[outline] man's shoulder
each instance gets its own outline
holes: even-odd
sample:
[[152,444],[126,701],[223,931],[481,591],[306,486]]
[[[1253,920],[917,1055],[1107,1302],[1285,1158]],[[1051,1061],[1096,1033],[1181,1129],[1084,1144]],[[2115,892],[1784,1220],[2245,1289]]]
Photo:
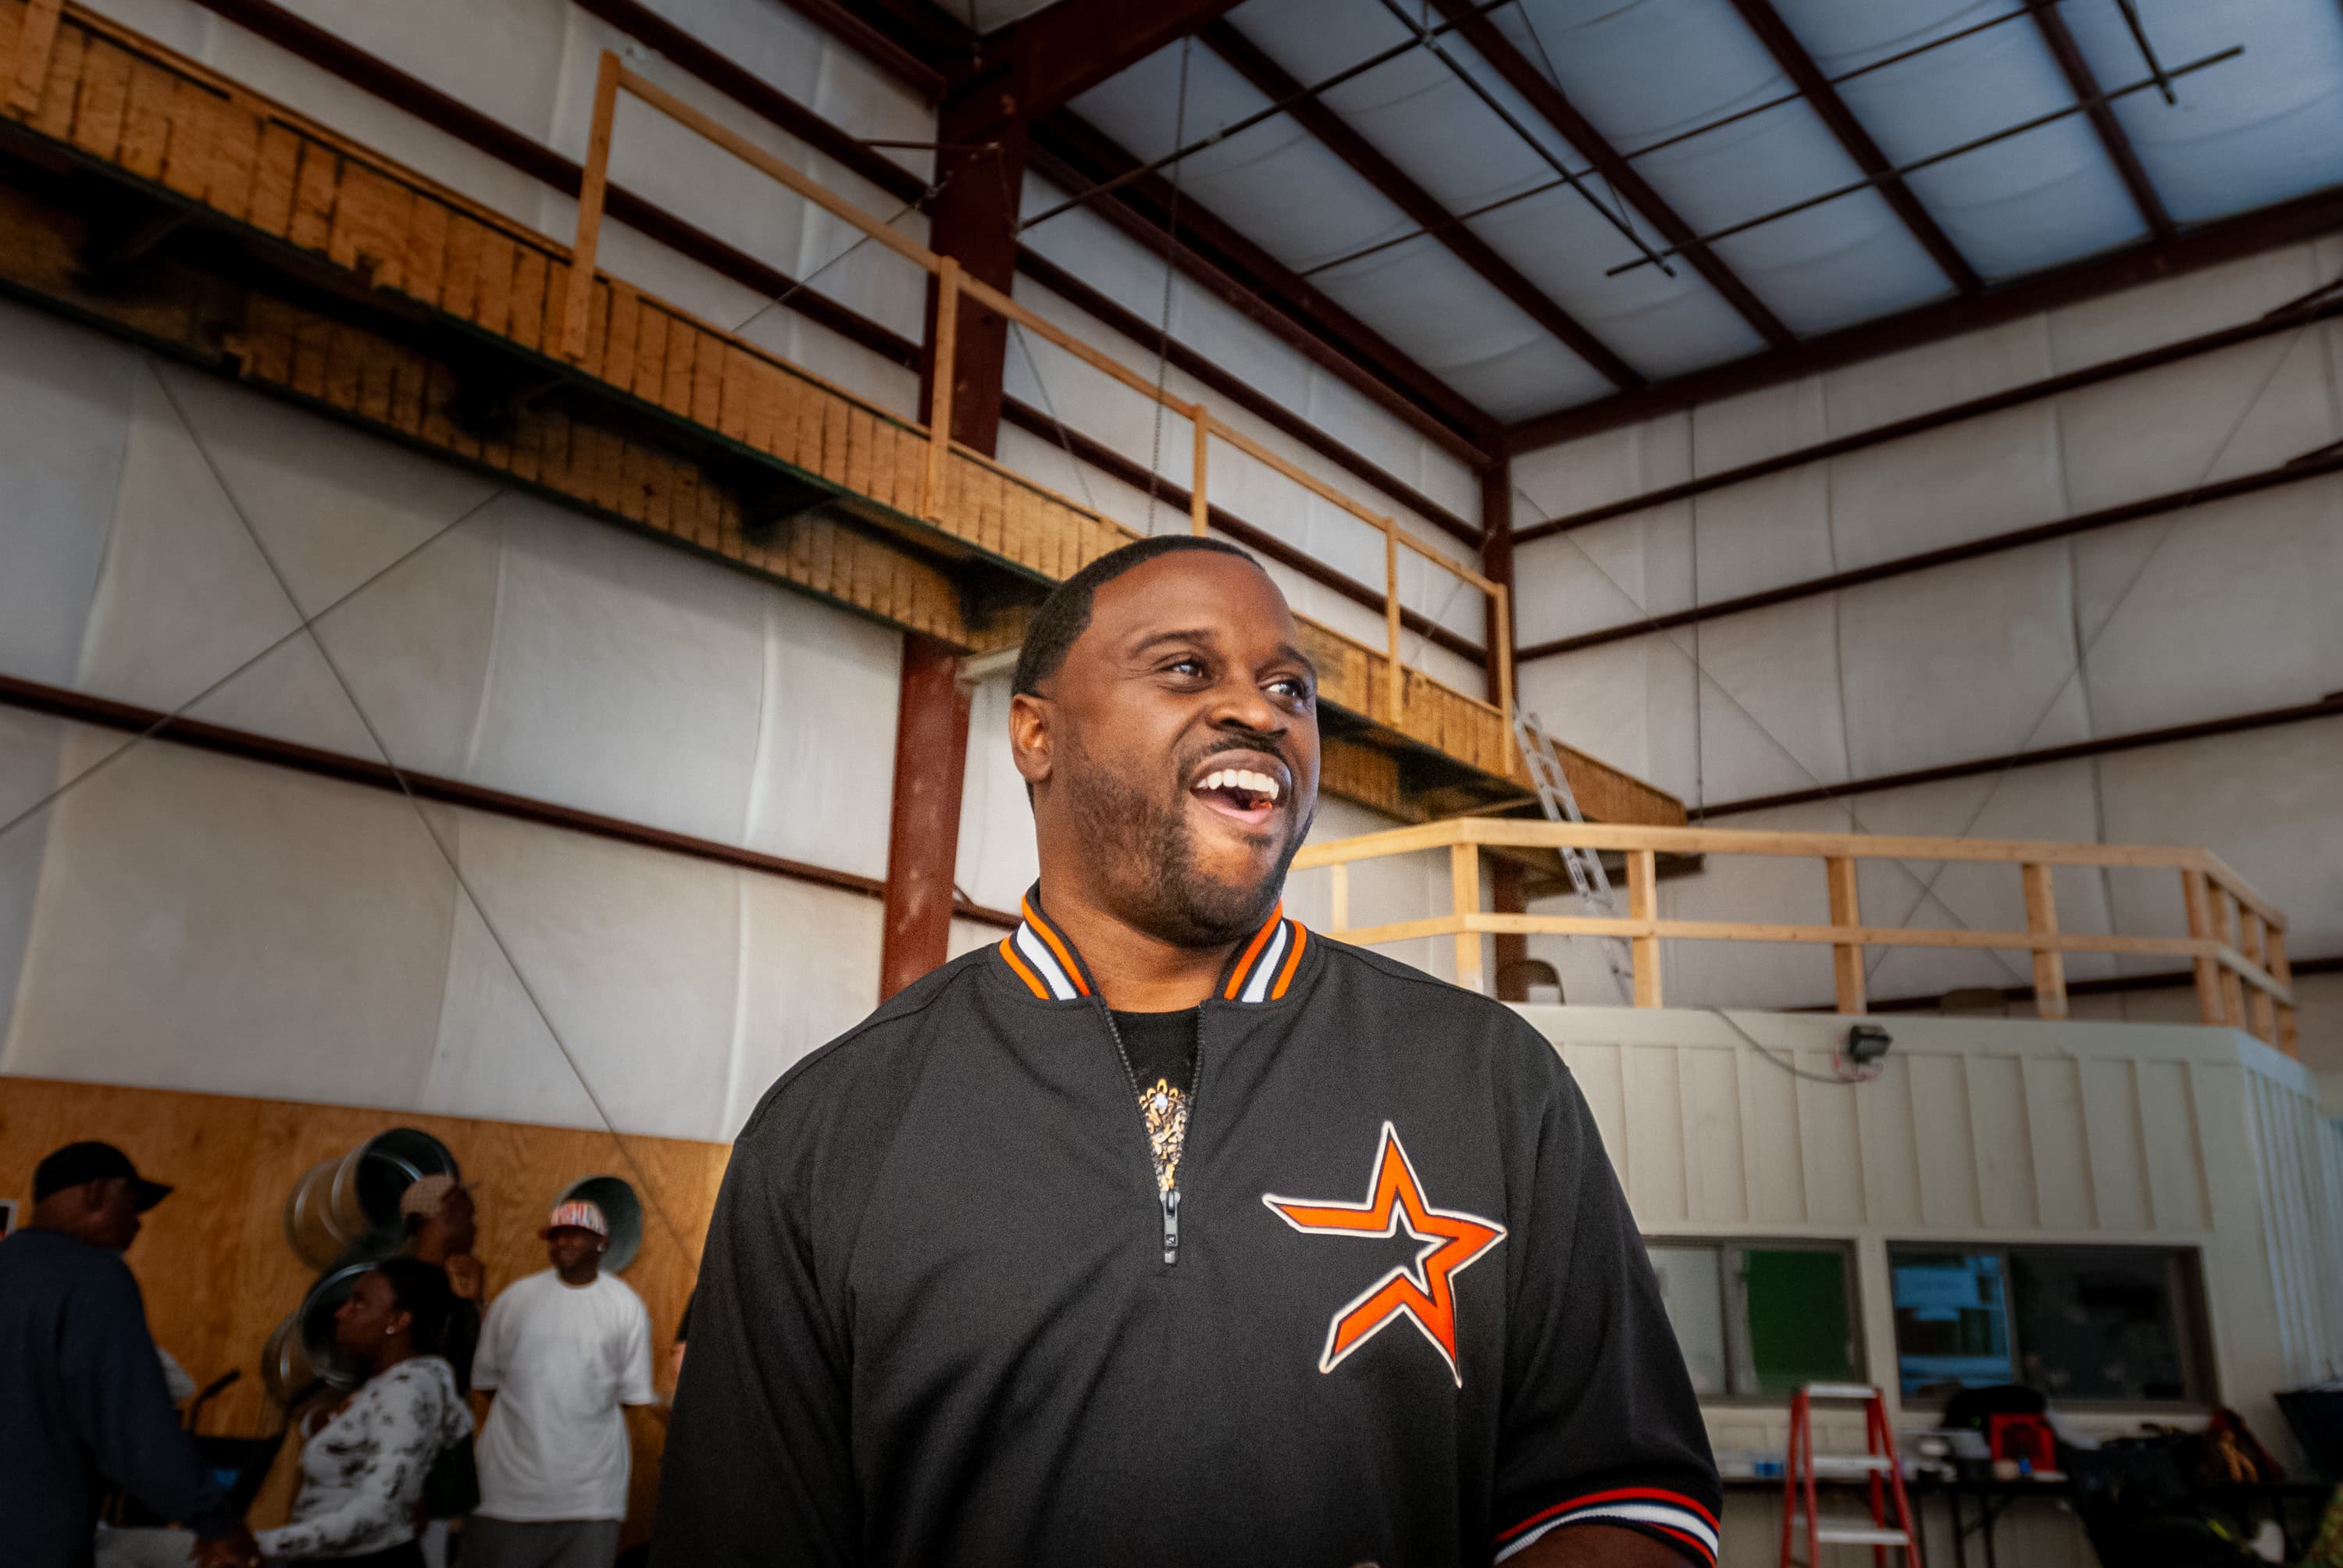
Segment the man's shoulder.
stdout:
[[801,1116],[819,1116],[839,1101],[854,1098],[859,1088],[876,1079],[898,1080],[908,1055],[923,1049],[934,1012],[965,1000],[992,953],[989,944],[948,961],[885,1001],[856,1026],[809,1053],[777,1079],[748,1119],[738,1140],[744,1144],[779,1124]]
[[134,1303],[140,1298],[136,1279],[120,1252],[86,1243],[61,1232],[26,1227],[0,1241],[0,1281],[12,1290],[90,1291],[120,1294]]
[[1462,1064],[1474,1056],[1473,1048],[1518,1086],[1556,1082],[1569,1076],[1552,1043],[1515,1010],[1505,1004],[1367,949],[1327,939],[1322,970],[1312,1002],[1322,1008],[1326,1000],[1338,995],[1388,1027],[1378,1032],[1415,1058],[1425,1036],[1440,1039],[1444,1059]]

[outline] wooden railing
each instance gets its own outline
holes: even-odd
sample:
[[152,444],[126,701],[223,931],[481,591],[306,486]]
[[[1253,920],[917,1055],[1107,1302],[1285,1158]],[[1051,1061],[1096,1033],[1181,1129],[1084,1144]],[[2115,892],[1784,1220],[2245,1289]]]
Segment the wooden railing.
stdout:
[[928,447],[920,516],[939,523],[951,493],[946,478],[954,454],[993,468],[1000,465],[950,437],[960,304],[964,297],[1036,335],[1113,380],[1189,421],[1193,426],[1191,530],[1207,532],[1210,447],[1217,439],[1381,532],[1384,546],[1383,602],[1386,655],[1395,675],[1378,689],[1378,710],[1366,715],[1398,729],[1406,709],[1399,575],[1399,554],[1403,548],[1486,596],[1493,608],[1498,700],[1494,704],[1463,692],[1453,694],[1494,717],[1499,729],[1503,777],[1516,772],[1511,719],[1513,678],[1509,595],[1506,587],[1461,564],[1400,527],[1395,518],[1353,498],[1214,417],[1203,404],[1173,395],[1131,367],[1061,328],[988,284],[968,276],[953,258],[935,252],[633,71],[611,52],[601,56],[560,336],[562,354],[575,361],[588,352],[588,314],[618,103],[623,93],[668,116],[859,230],[931,276],[937,289],[930,420],[920,430]]
[[[1495,934],[1545,934],[1625,939],[1631,948],[1634,1005],[1662,1006],[1662,940],[1731,940],[1827,944],[1833,951],[1837,1010],[1858,1014],[1865,1009],[1864,955],[1868,947],[1908,946],[2027,952],[2031,957],[2037,1013],[2047,1020],[2067,1016],[2066,956],[2071,952],[2178,956],[2191,960],[2201,1020],[2246,1030],[2292,1055],[2296,1048],[2296,1020],[2284,916],[2216,856],[2205,849],[2174,847],[1559,823],[1483,818],[1462,818],[1304,847],[1292,864],[1295,871],[1326,868],[1332,879],[1329,936],[1361,944],[1453,936],[1458,983],[1478,990],[1482,984],[1482,938]],[[2023,932],[1865,925],[1859,911],[1855,866],[1864,859],[2006,864],[2019,871],[2027,920]],[[1825,925],[1663,919],[1657,908],[1657,855],[1789,857],[1820,861],[1831,921]],[[1481,910],[1481,851],[1494,847],[1617,852],[1624,858],[1627,909],[1623,916],[1491,913]],[[2063,865],[2177,872],[2189,935],[2176,937],[2077,933],[2058,928],[2051,871]],[[1349,924],[1348,867],[1359,861],[1444,849],[1451,856],[1451,913],[1361,928]]]

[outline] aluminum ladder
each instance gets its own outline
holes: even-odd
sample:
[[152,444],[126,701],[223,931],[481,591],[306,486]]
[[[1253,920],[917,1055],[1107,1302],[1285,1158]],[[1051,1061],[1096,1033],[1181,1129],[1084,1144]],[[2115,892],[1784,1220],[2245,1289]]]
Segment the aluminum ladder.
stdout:
[[[1523,759],[1546,819],[1555,822],[1581,823],[1584,821],[1560,761],[1536,715],[1516,706],[1511,717],[1518,750]],[[1559,852],[1577,898],[1597,917],[1618,918],[1614,890],[1596,850],[1564,846]],[[1632,952],[1625,938],[1601,938],[1610,971],[1620,989],[1622,1000],[1632,1001],[1634,995]]]
[[[1780,1563],[1785,1568],[1801,1561],[1810,1568],[1817,1568],[1821,1548],[1832,1545],[1869,1545],[1876,1565],[1885,1565],[1889,1550],[1901,1550],[1910,1568],[1922,1568],[1917,1533],[1881,1390],[1865,1384],[1817,1382],[1805,1385],[1792,1399],[1785,1483]],[[1866,1450],[1861,1454],[1817,1455],[1813,1449],[1812,1406],[1816,1402],[1862,1402],[1865,1414]],[[1817,1509],[1817,1479],[1861,1480],[1866,1483],[1869,1516],[1823,1518]],[[1793,1557],[1795,1525],[1803,1501],[1806,1557]]]

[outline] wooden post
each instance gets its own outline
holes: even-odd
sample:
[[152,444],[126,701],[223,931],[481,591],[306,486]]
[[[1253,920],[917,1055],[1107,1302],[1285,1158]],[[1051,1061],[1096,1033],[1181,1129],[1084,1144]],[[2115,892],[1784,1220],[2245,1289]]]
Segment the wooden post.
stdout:
[[1330,911],[1330,929],[1326,934],[1332,937],[1339,937],[1349,929],[1349,867],[1347,863],[1336,863],[1329,868],[1331,883]]
[[20,21],[16,51],[7,98],[7,109],[21,117],[31,118],[39,109],[62,7],[62,0],[32,0]]
[[[2063,951],[2059,949],[2036,947],[2032,953],[2037,1017],[2045,1019],[2063,1019],[2069,1015]],[[2028,935],[2056,937],[2057,931],[2052,869],[2047,864],[2026,863],[2022,868],[2025,905]]]
[[[1655,851],[1646,849],[1625,850],[1630,919],[1649,921],[1657,920]],[[1656,1008],[1662,1005],[1662,980],[1657,937],[1640,935],[1631,939],[1634,1006],[1641,1008]]]
[[1193,429],[1193,452],[1192,479],[1191,522],[1192,535],[1202,536],[1209,531],[1208,468],[1208,451],[1212,423],[1210,416],[1200,403],[1192,415]]
[[960,268],[953,256],[941,256],[935,280],[937,301],[932,345],[929,417],[930,438],[925,475],[922,514],[930,520],[940,520],[946,489],[946,473],[951,441],[959,315]]
[[[1461,918],[1479,914],[1481,902],[1479,847],[1469,842],[1451,845],[1453,901],[1455,914]],[[1456,984],[1477,992],[1483,989],[1482,936],[1478,931],[1460,930],[1455,936]]]
[[[2189,868],[2181,872],[2188,932],[2192,939],[2202,942],[2214,937],[2207,882],[2203,871]],[[2225,1021],[2218,964],[2211,956],[2200,953],[2191,960],[2201,1023],[2213,1026]]]
[[1509,588],[1501,583],[1494,591],[1496,631],[1495,646],[1489,653],[1497,662],[1498,699],[1503,750],[1502,777],[1512,778],[1515,762],[1515,739],[1513,722],[1514,703],[1513,651]]
[[[1834,943],[1833,960],[1837,1010],[1843,1014],[1862,1014],[1866,1009],[1864,949],[1859,942]],[[1825,857],[1830,920],[1835,927],[1859,928],[1860,920],[1855,860],[1850,856]]]
[[[1529,1000],[1526,968],[1528,958],[1528,935],[1523,932],[1493,933],[1491,944],[1493,960],[1493,995],[1502,1001],[1525,1001]],[[1492,854],[1487,860],[1493,911],[1503,914],[1526,914],[1525,869],[1519,861],[1500,854]]]
[[616,108],[623,71],[618,56],[608,49],[600,55],[587,156],[582,176],[568,293],[564,303],[562,354],[571,360],[584,358],[588,338],[588,320]]
[[1403,668],[1402,654],[1402,620],[1397,576],[1397,536],[1395,520],[1386,517],[1381,520],[1385,536],[1387,657],[1389,664],[1388,721],[1395,729],[1403,724],[1404,712]]
[[[2259,914],[2240,906],[2241,933],[2239,950],[2242,956],[2268,972],[2266,925]],[[2258,986],[2255,986],[2247,1000],[2252,1032],[2266,1043],[2277,1045],[2278,1038],[2274,998]]]
[[[2291,995],[2292,975],[2285,940],[2285,929],[2283,923],[2270,923],[2266,928],[2267,969],[2273,979]],[[2278,1002],[2276,1007],[2277,1046],[2289,1056],[2298,1055],[2296,1011],[2291,1002]]]
[[[2242,981],[2236,971],[2224,965],[2217,970],[2222,999],[2224,1022],[2230,1028],[2243,1030],[2247,1026]],[[2238,947],[2240,940],[2237,929],[2237,906],[2227,890],[2216,887],[2210,890],[2217,936],[2221,942],[2234,949]]]

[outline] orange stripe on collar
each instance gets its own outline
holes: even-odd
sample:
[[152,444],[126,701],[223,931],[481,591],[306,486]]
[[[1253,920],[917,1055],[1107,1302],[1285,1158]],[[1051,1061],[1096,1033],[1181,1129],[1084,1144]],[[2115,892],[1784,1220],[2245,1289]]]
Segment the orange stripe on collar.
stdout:
[[1282,900],[1243,952],[1236,964],[1223,993],[1223,1000],[1236,1000],[1246,980],[1249,970],[1282,918]]
[[1047,1000],[1051,999],[1051,992],[1014,951],[1012,939],[1004,938],[998,945],[1001,956],[1013,971],[1037,998]]
[[1270,1000],[1280,1000],[1284,996],[1299,965],[1307,940],[1308,933],[1304,926],[1298,920],[1292,922],[1292,940],[1290,952],[1279,976],[1270,992]]
[[1087,997],[1091,992],[1081,969],[1069,946],[1039,913],[1029,897],[1022,901],[1022,910],[1026,921],[1041,938],[1057,958],[1078,993]]

